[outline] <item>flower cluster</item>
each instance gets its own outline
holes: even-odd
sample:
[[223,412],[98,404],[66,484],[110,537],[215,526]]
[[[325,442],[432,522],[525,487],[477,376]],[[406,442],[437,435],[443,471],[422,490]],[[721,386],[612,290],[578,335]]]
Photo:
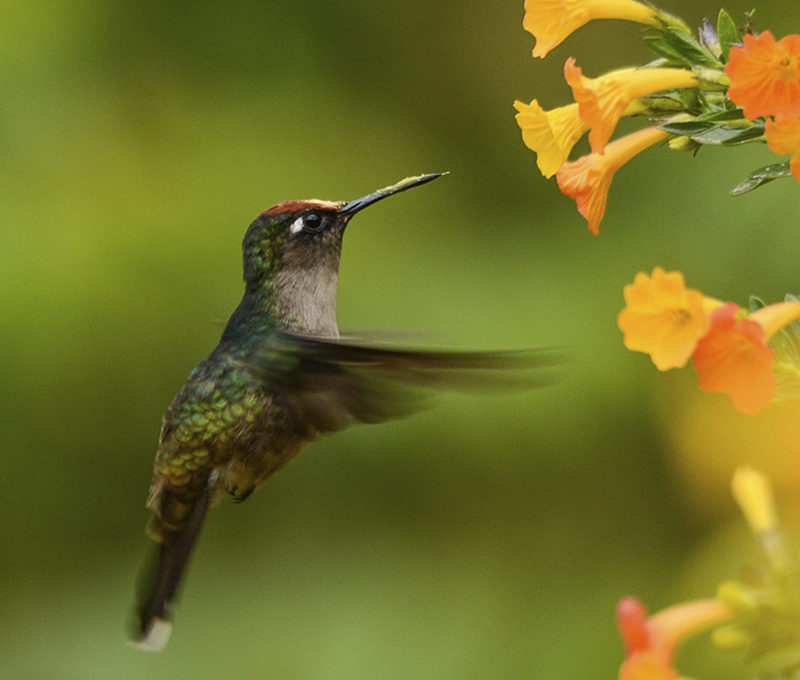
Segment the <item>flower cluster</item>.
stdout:
[[[555,176],[561,192],[574,199],[590,230],[596,236],[605,211],[609,189],[616,171],[644,150],[661,143],[671,150],[695,152],[705,145],[731,146],[764,141],[773,152],[791,159],[756,170],[730,193],[739,195],[780,177],[800,178],[800,34],[776,39],[770,31],[755,32],[748,14],[743,29],[722,9],[715,24],[706,19],[695,37],[683,21],[642,0],[525,0],[524,28],[535,36],[534,57],[543,57],[592,19],[623,19],[645,26],[645,42],[657,59],[639,68],[624,68],[589,78],[571,56],[564,62],[563,75],[575,101],[547,111],[536,98],[529,103],[515,101],[516,117],[525,145],[537,153],[537,166],[546,179]],[[800,396],[800,299],[792,295],[770,306],[753,297],[746,308],[687,287],[682,273],[656,267],[651,274],[640,272],[624,290],[625,306],[616,319],[628,349],[647,353],[660,371],[682,367],[691,361],[703,390],[728,394],[737,410],[753,415],[777,399]],[[733,494],[765,552],[765,569],[750,574],[746,583],[728,582],[719,587],[715,598],[684,602],[648,616],[644,604],[631,597],[622,598],[617,607],[617,623],[626,648],[619,680],[679,680],[674,657],[680,642],[713,626],[712,640],[721,648],[743,651],[757,665],[757,678],[800,678],[800,559],[784,542],[767,479],[747,468],[734,474]],[[615,130],[623,116],[646,120],[639,130],[615,138]],[[573,149],[585,135],[590,149],[588,154],[571,161]]]
[[764,552],[765,564],[759,571],[751,570],[747,583],[730,581],[720,585],[715,598],[691,601],[671,606],[648,618],[643,604],[631,597],[622,598],[617,607],[617,624],[625,646],[625,658],[619,672],[619,680],[677,680],[680,676],[674,666],[675,649],[680,642],[711,627],[713,641],[718,648],[745,653],[756,666],[757,678],[796,678],[800,648],[800,634],[797,623],[800,618],[800,563],[795,551],[791,550],[782,534],[769,482],[763,475],[749,468],[736,470],[732,483],[733,494]]
[[[749,26],[740,47],[741,35],[730,16],[721,10],[716,27],[706,20],[696,40],[684,22],[650,5],[630,0],[526,0],[523,27],[537,38],[532,55],[542,57],[590,20],[603,18],[624,19],[646,25],[650,32],[644,42],[659,58],[643,67],[617,70],[594,78],[586,77],[571,57],[564,64],[564,76],[573,93],[574,103],[546,111],[535,98],[528,104],[516,100],[517,119],[525,145],[537,153],[537,166],[546,178],[556,175],[560,191],[574,199],[591,232],[597,235],[605,210],[609,187],[616,171],[643,150],[667,139],[671,150],[695,151],[705,144],[732,145],[765,139],[775,153],[792,156],[790,162],[759,169],[731,192],[737,195],[791,172],[800,182],[800,35],[790,35],[777,42],[769,31],[754,36]],[[646,117],[652,126],[610,142],[618,122],[622,116]],[[587,131],[591,153],[574,161],[568,160],[574,146]]]
[[659,370],[682,367],[691,359],[697,373],[700,386],[707,391],[729,393],[737,410],[750,414],[757,412],[779,397],[793,395],[800,380],[800,365],[797,352],[800,342],[800,301],[793,299],[766,306],[755,300],[749,312],[734,304],[705,296],[698,291],[686,288],[681,272],[666,272],[657,266],[650,275],[640,272],[624,290],[625,306],[617,318],[627,349],[648,353]]

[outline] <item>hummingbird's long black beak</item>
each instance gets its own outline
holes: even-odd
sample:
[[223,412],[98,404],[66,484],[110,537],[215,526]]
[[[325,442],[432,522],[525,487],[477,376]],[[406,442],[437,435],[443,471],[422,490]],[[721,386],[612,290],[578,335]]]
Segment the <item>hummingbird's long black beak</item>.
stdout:
[[350,216],[370,205],[384,198],[399,192],[424,184],[448,173],[443,173],[434,173],[415,176],[406,178],[395,184],[381,189],[363,197],[347,202],[339,209],[338,214]]

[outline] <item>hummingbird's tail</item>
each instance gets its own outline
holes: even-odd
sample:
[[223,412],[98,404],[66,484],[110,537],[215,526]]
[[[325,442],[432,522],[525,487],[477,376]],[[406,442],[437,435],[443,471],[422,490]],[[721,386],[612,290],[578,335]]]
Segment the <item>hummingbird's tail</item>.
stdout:
[[131,640],[132,645],[147,651],[161,651],[167,643],[172,630],[171,611],[180,581],[203,523],[210,503],[215,474],[212,474],[202,492],[195,498],[180,529],[174,530],[162,529],[152,564],[142,573],[137,609],[137,626]]

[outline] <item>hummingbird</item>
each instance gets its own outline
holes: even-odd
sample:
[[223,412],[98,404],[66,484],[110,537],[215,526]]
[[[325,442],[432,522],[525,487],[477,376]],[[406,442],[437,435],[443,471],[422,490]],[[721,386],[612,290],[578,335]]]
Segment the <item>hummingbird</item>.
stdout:
[[141,581],[133,645],[156,652],[165,646],[172,630],[171,618],[178,587],[207,512],[226,492],[241,502],[290,461],[318,435],[339,430],[354,422],[375,423],[406,415],[420,408],[419,388],[472,384],[475,375],[490,376],[534,369],[535,385],[549,382],[539,370],[556,362],[546,350],[495,353],[404,350],[341,339],[337,322],[337,281],[343,234],[353,215],[385,198],[436,179],[445,172],[411,177],[352,201],[297,200],[280,202],[262,213],[249,225],[243,240],[244,295],[225,327],[218,345],[193,370],[163,416],[147,505],[151,513],[146,532],[155,543],[154,558]]

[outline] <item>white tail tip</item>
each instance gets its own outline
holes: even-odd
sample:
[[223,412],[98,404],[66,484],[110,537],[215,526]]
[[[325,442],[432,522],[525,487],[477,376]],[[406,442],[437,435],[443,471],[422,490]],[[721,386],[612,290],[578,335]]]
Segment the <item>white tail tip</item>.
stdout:
[[158,618],[154,618],[147,631],[141,639],[131,641],[131,645],[146,651],[157,652],[161,651],[166,645],[169,639],[172,629],[172,624],[165,620]]

